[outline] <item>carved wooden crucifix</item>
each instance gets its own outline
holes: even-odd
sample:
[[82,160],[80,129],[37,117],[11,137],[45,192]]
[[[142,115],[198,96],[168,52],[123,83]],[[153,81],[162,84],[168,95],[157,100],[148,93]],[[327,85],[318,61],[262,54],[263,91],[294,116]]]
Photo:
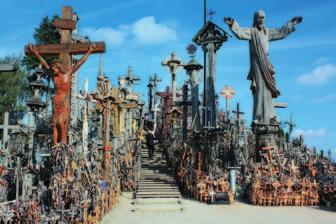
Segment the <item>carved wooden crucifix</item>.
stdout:
[[[54,144],[56,144],[60,141],[65,144],[67,143],[67,133],[70,117],[70,99],[71,75],[76,72],[79,68],[86,60],[91,53],[101,53],[105,52],[105,45],[103,42],[93,43],[89,42],[85,43],[73,43],[72,38],[72,32],[76,27],[76,23],[72,9],[72,7],[66,6],[62,8],[62,18],[55,18],[53,23],[56,28],[60,29],[61,37],[61,44],[31,45],[25,46],[25,54],[34,54],[43,66],[48,69],[52,69],[53,73],[53,79],[55,90],[55,95],[53,98],[53,128]],[[41,55],[48,55],[59,55],[59,58],[49,64],[43,59]],[[73,64],[72,55],[77,55],[79,54],[86,54],[75,64]]]

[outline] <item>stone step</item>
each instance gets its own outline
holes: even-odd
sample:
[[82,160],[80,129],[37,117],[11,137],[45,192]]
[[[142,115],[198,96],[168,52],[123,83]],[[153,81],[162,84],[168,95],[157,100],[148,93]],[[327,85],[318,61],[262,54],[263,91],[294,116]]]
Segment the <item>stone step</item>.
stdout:
[[141,186],[136,190],[140,191],[144,190],[148,191],[153,190],[164,190],[162,189],[167,190],[165,189],[169,190],[167,189],[172,190],[178,190],[178,187],[176,186],[177,187],[173,186]]
[[177,198],[142,198],[140,199],[134,199],[132,204],[178,204],[176,203],[181,204],[182,202],[182,200]]
[[180,195],[179,191],[177,190],[168,190],[170,189],[166,190],[166,189],[161,190],[155,189],[157,190],[152,190],[148,191],[144,190],[138,190],[136,193],[137,196],[142,195],[164,195],[173,194]]
[[[151,208],[147,210],[160,210],[164,209],[167,210],[171,209],[162,207],[160,201],[160,200],[164,200],[169,199],[171,204],[173,208],[172,210],[176,210],[176,205],[179,211],[182,207],[177,203],[181,196],[180,192],[172,175],[172,171],[169,167],[162,154],[162,152],[155,151],[154,156],[153,154],[154,159],[148,159],[148,150],[144,149],[141,151],[142,157],[140,175],[140,177],[135,195],[135,200],[147,200],[145,205],[149,204],[148,205],[145,210],[149,207]],[[153,203],[158,203],[153,208]],[[143,208],[136,208],[136,210],[140,210]],[[159,204],[160,206],[156,206]]]
[[173,179],[174,178],[167,174],[145,174],[141,175],[140,173],[140,177],[149,178],[147,177],[160,178],[169,178]]
[[146,176],[151,175],[171,175],[167,172],[162,172],[164,171],[160,172],[148,171],[142,171],[141,170],[140,175],[148,175]]
[[158,195],[154,195],[150,194],[152,195],[146,194],[148,195],[144,195],[140,194],[142,195],[136,195],[136,198],[139,199],[143,199],[158,198],[173,198],[177,199],[181,197],[181,195],[179,194],[170,194],[164,195],[162,194]]
[[173,178],[167,175],[162,175],[164,174],[159,175],[158,173],[158,175],[154,175],[150,174],[151,175],[140,175],[140,179],[146,179],[150,178],[157,179],[172,179],[173,181]]
[[178,192],[180,191],[176,188],[172,189],[168,188],[160,188],[162,189],[156,188],[147,189],[145,188],[138,188],[137,191],[137,193],[142,192]]
[[141,183],[143,184],[139,184],[138,188],[143,187],[174,187],[177,185],[173,184],[157,183]]
[[156,203],[158,204],[138,204],[134,206],[134,211],[141,212],[180,212],[184,210],[184,206],[180,204],[176,203],[172,204],[160,204]]
[[179,195],[181,194],[177,191],[152,191],[150,192],[138,192],[135,194],[140,195]]
[[155,183],[162,184],[166,184],[168,186],[176,186],[176,182],[172,179],[158,179],[149,178],[145,179],[140,179],[139,183],[139,187],[142,184],[152,184],[150,183],[155,184]]

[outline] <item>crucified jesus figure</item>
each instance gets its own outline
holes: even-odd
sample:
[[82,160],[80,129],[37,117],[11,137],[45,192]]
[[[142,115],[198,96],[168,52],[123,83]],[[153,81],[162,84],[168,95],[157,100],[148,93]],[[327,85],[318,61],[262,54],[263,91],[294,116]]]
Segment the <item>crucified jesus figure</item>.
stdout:
[[269,41],[279,40],[284,38],[295,30],[295,25],[299,24],[302,20],[302,17],[295,17],[289,21],[281,29],[269,29],[265,27],[265,11],[259,10],[254,15],[253,27],[249,28],[241,28],[235,20],[229,17],[224,17],[224,22],[229,25],[230,29],[239,40],[249,40],[250,56],[250,70],[247,78],[252,81],[251,88],[253,95],[254,102],[253,105],[253,123],[268,124],[272,123],[271,121],[277,121],[276,115],[272,99],[277,97],[281,94],[277,88],[274,76],[275,72],[268,56],[269,48]]
[[57,59],[53,60],[49,65],[39,53],[35,46],[31,45],[28,46],[28,50],[35,55],[43,66],[47,69],[51,69],[53,73],[53,81],[55,90],[55,94],[53,97],[53,140],[54,144],[59,143],[59,138],[62,143],[67,144],[67,129],[69,124],[70,116],[70,100],[71,78],[72,74],[74,74],[87,59],[88,57],[96,47],[94,44],[90,46],[88,50],[84,56],[74,65],[67,71],[62,70],[61,62]]

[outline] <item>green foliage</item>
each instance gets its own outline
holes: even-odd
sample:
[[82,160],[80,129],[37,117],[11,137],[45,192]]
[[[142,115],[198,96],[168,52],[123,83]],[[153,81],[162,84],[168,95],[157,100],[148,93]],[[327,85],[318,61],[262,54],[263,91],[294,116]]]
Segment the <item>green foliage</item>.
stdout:
[[285,139],[288,144],[290,139],[289,137],[290,137],[288,132],[285,132]]
[[[42,20],[39,26],[35,30],[35,32],[33,36],[35,41],[34,45],[35,44],[55,44],[60,43],[60,35],[58,31],[55,27],[52,22],[55,17],[53,19],[49,19],[48,15],[42,19]],[[30,70],[36,68],[39,64],[39,62],[34,55],[27,55],[25,56],[24,57],[23,62],[29,71]],[[52,60],[58,57],[59,56],[54,56],[50,55],[46,56],[44,54],[43,58],[49,63]]]
[[14,65],[17,70],[8,72],[2,72],[0,75],[0,116],[1,114],[0,120],[2,124],[4,112],[9,111],[24,111],[26,108],[25,104],[25,100],[28,96],[30,92],[29,90],[27,76],[28,78],[28,73],[23,67],[21,63],[22,57],[8,56],[7,57],[0,59],[0,63],[3,64],[9,63]]
[[285,132],[282,127],[279,127],[278,134],[279,137],[282,138],[284,137],[285,133]]

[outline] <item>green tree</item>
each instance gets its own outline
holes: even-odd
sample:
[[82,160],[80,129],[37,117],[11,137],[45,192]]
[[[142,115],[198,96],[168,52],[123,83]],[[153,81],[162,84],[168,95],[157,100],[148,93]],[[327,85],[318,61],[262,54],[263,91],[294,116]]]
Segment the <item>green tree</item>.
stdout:
[[22,57],[16,56],[8,56],[4,58],[0,58],[0,64],[13,64],[17,71],[3,72],[0,75],[0,116],[1,114],[0,120],[2,124],[3,120],[3,116],[4,112],[9,111],[24,111],[26,108],[25,104],[25,100],[29,94],[28,79],[28,73],[25,69],[21,62],[22,62]]
[[[33,36],[35,43],[33,44],[55,44],[60,43],[60,35],[57,29],[53,24],[52,20],[56,17],[54,15],[53,19],[51,19],[47,16],[42,19],[42,20],[39,26],[35,30]],[[36,68],[39,64],[39,62],[35,56],[31,55],[28,55],[24,56],[23,62],[29,71],[30,70]],[[47,56],[43,56],[45,60],[49,63],[49,62],[57,57],[58,56],[48,55]]]
[[[55,16],[51,19],[47,16],[41,19],[40,25],[35,29],[34,35],[33,33],[34,43],[32,43],[36,45],[41,44],[55,44],[60,43],[60,35],[58,29],[53,25],[53,21],[55,17]],[[26,55],[23,59],[23,63],[28,71],[37,68],[40,63],[37,58],[33,55]],[[47,90],[48,92],[47,97],[47,101],[51,101],[50,100],[51,95],[54,90],[54,89],[50,87],[51,76],[49,75],[44,76],[48,83],[48,87]],[[49,63],[54,59],[58,57],[57,55],[44,55],[43,58]],[[45,74],[51,74],[51,71],[49,71],[44,68]]]

